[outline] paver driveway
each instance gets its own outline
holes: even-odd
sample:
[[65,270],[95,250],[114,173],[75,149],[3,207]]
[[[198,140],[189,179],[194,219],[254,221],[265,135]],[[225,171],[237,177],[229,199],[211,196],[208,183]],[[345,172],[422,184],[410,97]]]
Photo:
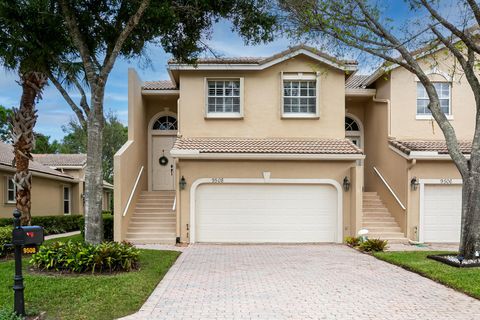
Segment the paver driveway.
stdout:
[[480,301],[474,299],[415,274],[340,245],[193,245],[184,252],[139,312],[128,319],[390,319],[480,319]]

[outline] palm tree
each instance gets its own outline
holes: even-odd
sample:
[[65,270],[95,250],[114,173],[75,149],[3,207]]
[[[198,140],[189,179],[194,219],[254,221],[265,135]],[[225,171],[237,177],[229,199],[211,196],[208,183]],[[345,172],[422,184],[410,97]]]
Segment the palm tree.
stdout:
[[18,1],[0,0],[0,62],[6,69],[18,72],[19,78],[18,82],[22,88],[22,92],[19,107],[14,109],[10,120],[12,125],[12,138],[14,149],[16,171],[14,178],[17,190],[16,201],[16,207],[22,212],[21,221],[23,225],[29,225],[31,218],[31,174],[28,163],[32,160],[31,151],[34,147],[35,139],[33,131],[37,118],[35,107],[36,102],[41,99],[41,94],[48,81],[48,74],[57,68],[58,61],[64,61],[68,56],[68,40],[62,31],[62,20],[58,13],[55,1],[47,0],[26,0]]

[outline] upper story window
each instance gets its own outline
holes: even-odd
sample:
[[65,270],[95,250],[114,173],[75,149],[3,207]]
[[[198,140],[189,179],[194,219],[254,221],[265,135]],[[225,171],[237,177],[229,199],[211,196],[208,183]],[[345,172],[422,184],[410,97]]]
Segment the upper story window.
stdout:
[[[440,102],[440,106],[442,111],[447,115],[451,115],[451,84],[448,82],[434,82],[433,84],[437,92]],[[428,109],[429,99],[427,92],[422,83],[417,82],[417,118],[423,116],[431,117],[431,111]]]
[[237,78],[235,79],[207,79],[207,117],[241,117],[242,113],[242,94],[243,78]]
[[7,179],[6,188],[6,202],[9,203],[16,203],[16,186],[12,177],[8,177]]
[[283,92],[282,101],[282,115],[285,117],[291,117],[295,118],[304,117],[314,117],[318,116],[317,78],[315,74],[307,74],[299,73],[297,74],[283,74],[282,77]]

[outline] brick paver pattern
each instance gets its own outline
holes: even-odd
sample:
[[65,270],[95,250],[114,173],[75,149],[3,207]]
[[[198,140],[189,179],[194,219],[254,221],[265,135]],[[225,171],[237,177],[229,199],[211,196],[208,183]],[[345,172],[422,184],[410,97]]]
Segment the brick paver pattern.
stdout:
[[480,301],[458,292],[418,275],[341,245],[203,245],[193,245],[186,249],[138,313],[127,319],[339,319],[420,319],[424,320],[431,319],[480,319]]

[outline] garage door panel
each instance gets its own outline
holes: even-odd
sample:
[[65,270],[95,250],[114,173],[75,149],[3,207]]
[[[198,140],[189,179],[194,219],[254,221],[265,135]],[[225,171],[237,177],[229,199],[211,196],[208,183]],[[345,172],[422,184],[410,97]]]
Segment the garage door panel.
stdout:
[[424,192],[424,210],[423,227],[424,233],[423,237],[425,242],[459,242],[460,238],[461,218],[461,202],[462,198],[461,185],[430,185],[426,184]]
[[247,185],[224,184],[220,185],[202,185],[197,189],[196,200],[196,241],[203,242],[335,242],[336,238],[338,213],[337,200],[337,191],[333,186],[325,185]]

